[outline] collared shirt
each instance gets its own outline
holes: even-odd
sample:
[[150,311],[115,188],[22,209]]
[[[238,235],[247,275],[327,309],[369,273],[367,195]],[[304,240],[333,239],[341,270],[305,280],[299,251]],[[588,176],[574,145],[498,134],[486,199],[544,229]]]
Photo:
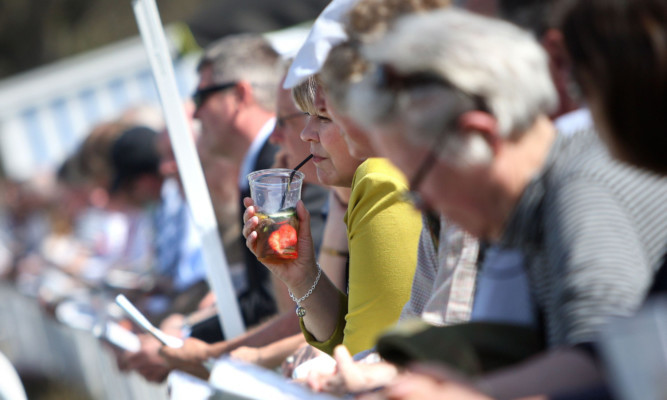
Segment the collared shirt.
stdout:
[[174,288],[178,291],[182,291],[194,284],[207,278],[203,258],[201,238],[196,228],[187,203],[182,194],[178,183],[174,180],[167,180],[163,185],[161,196],[162,201],[154,216],[156,233],[155,241],[156,251],[157,272],[161,275],[171,278]]
[[[521,325],[536,326],[538,318],[535,312],[534,301],[531,295],[529,280],[524,264],[524,254],[519,248],[504,248],[494,245],[487,249],[484,261],[479,267],[477,282],[477,288],[471,320],[476,321],[507,323]],[[567,137],[591,130],[593,125],[589,110],[584,107],[565,114],[561,116],[554,121],[559,136]]]
[[469,321],[472,311],[477,273],[477,263],[480,250],[480,246],[477,239],[457,226],[446,221],[441,221],[441,238],[438,251],[442,263],[435,280],[438,281],[451,280],[451,286],[447,289],[442,287],[436,288],[431,300],[426,304],[423,316],[425,320],[429,321],[429,316],[436,314],[440,306],[436,300],[439,294],[448,295],[448,301],[444,318],[444,324],[455,324]]
[[559,134],[569,136],[579,132],[583,132],[592,129],[593,125],[592,117],[588,108],[583,107],[562,115],[554,120],[554,124]]
[[476,239],[455,225],[441,217],[439,238],[437,248],[429,229],[427,219],[423,216],[423,225],[418,248],[417,266],[412,285],[410,299],[403,308],[400,319],[402,321],[413,318],[420,318],[431,324],[438,326],[467,322],[471,316],[477,271],[476,263],[479,251],[479,245]]
[[258,156],[264,144],[268,139],[272,132],[276,123],[276,119],[273,117],[267,120],[254,139],[250,147],[243,160],[239,173],[239,188],[243,191],[248,189],[249,185],[247,175],[252,172]]
[[501,248],[497,246],[492,246],[486,249],[484,259],[479,268],[475,298],[471,321],[482,322],[492,322],[526,326],[536,326],[537,322],[534,307],[534,302],[531,295],[529,281],[524,265],[524,256],[521,250],[514,248]]

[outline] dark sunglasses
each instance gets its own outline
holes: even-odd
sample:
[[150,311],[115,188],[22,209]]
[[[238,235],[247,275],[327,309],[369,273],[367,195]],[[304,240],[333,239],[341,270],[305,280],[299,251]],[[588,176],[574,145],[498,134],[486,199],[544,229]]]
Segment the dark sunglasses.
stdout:
[[232,88],[236,86],[238,82],[227,82],[229,83],[218,84],[209,86],[204,88],[198,89],[193,93],[192,98],[194,102],[196,109],[199,109],[206,101],[210,96],[218,92]]
[[276,119],[276,126],[280,128],[284,128],[285,126],[285,122],[292,119],[300,117],[304,117],[307,116],[307,113],[299,112],[300,113],[295,113],[284,116],[277,116]]

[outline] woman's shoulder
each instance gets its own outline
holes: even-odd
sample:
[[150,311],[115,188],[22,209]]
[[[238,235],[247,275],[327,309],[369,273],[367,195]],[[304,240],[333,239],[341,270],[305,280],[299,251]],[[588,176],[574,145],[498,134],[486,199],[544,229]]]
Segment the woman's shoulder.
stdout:
[[[396,167],[387,160],[382,158],[370,158],[363,162],[356,171],[346,217],[346,223],[363,218],[368,218],[388,210],[395,210],[405,214],[403,207],[412,207],[403,201],[403,193],[408,187],[405,177]],[[418,214],[417,219],[420,225],[421,220]]]
[[384,158],[369,158],[362,163],[356,170],[352,186],[353,190],[360,185],[367,186],[372,186],[381,185],[384,183],[391,182],[402,189],[407,188],[407,181],[404,175],[388,160]]

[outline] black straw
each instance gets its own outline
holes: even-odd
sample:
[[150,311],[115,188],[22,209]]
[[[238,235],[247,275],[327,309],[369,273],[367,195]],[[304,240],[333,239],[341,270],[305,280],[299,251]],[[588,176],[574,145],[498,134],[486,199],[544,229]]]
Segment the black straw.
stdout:
[[296,172],[297,171],[310,160],[313,158],[313,154],[311,154],[308,156],[300,163],[295,167],[290,175],[289,180],[290,183]]
[[308,156],[294,168],[290,174],[285,192],[283,194],[281,201],[280,209],[282,210],[286,199],[286,195],[289,190],[291,183],[292,180],[297,171],[310,160],[312,159],[313,155],[314,154],[311,154]]

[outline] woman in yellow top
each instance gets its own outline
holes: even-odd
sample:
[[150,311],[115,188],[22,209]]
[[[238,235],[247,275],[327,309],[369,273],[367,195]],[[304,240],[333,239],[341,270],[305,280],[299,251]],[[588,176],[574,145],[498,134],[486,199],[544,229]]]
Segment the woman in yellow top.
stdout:
[[[297,204],[297,214],[300,221],[298,249],[299,257],[291,263],[265,265],[286,284],[298,306],[302,330],[310,344],[330,354],[335,346],[342,343],[354,354],[372,347],[379,333],[396,323],[403,307],[409,298],[416,263],[417,247],[421,226],[421,217],[410,204],[403,201],[403,192],[408,189],[404,176],[385,159],[369,158],[363,161],[351,155],[338,125],[332,122],[324,94],[315,76],[294,89],[294,96],[299,107],[309,115],[306,126],[300,137],[309,143],[320,182],[332,186],[351,187],[351,195],[345,219],[350,253],[348,294],[340,292],[320,270],[315,261],[309,226],[309,216],[302,203]],[[252,200],[246,199],[245,225],[243,231],[250,249],[255,250],[257,220]],[[365,151],[354,151],[357,156],[369,156]]]

